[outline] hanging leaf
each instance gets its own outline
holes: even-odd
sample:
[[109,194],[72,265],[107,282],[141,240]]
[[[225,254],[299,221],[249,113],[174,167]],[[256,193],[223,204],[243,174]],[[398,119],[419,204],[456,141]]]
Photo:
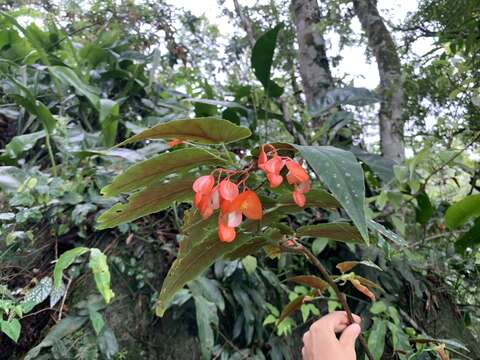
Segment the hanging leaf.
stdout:
[[313,169],[317,175],[326,185],[340,203],[357,227],[364,240],[368,243],[368,234],[365,213],[365,191],[363,170],[352,153],[341,149],[329,146],[306,146],[294,145]]
[[102,353],[106,360],[113,360],[118,352],[119,348],[118,342],[113,331],[109,326],[105,324],[102,329],[101,333],[97,337],[97,343],[101,353]]
[[374,317],[374,322],[369,332],[368,341],[368,347],[371,351],[374,360],[380,360],[384,351],[386,330],[387,330],[386,321],[378,317]]
[[4,333],[11,339],[16,343],[17,342],[20,335],[21,329],[21,325],[18,319],[13,319],[9,321],[7,320],[0,320],[0,328],[3,333]]
[[114,294],[110,287],[110,274],[107,262],[107,257],[99,249],[93,248],[90,251],[90,257],[89,266],[93,272],[94,278],[97,288],[107,304],[109,303],[114,296]]
[[284,89],[270,79],[274,53],[276,45],[278,33],[283,27],[283,24],[279,24],[268,31],[258,38],[252,50],[251,60],[251,64],[257,79],[261,82],[264,87],[266,92],[269,96],[276,97],[282,95]]
[[391,240],[398,245],[404,246],[408,243],[401,237],[395,233],[387,229],[382,225],[374,221],[369,219],[368,221],[367,219],[367,225],[369,229],[382,235],[387,238]]
[[336,267],[338,269],[343,273],[345,273],[351,270],[358,265],[363,265],[374,268],[380,271],[383,271],[380,267],[369,260],[366,260],[362,261],[348,261],[342,262],[337,264]]
[[107,99],[99,99],[99,121],[101,125],[102,129],[103,141],[105,146],[110,147],[114,145],[116,141],[118,123],[119,119],[119,111],[120,107],[118,103],[115,101]]
[[40,353],[40,351],[44,348],[53,346],[56,342],[60,341],[63,337],[67,336],[75,332],[83,326],[88,319],[88,317],[84,316],[69,316],[64,318],[50,329],[50,330],[43,340],[36,346],[30,350],[28,352],[24,360],[32,360],[36,358]]
[[347,242],[354,242],[354,243],[363,241],[362,237],[357,228],[349,224],[343,223],[326,223],[324,224],[308,225],[299,227],[296,232],[297,236],[305,236],[321,238],[326,238],[338,241]]
[[369,153],[359,148],[359,147],[354,146],[350,148],[350,152],[354,153],[357,158],[368,166],[373,172],[376,175],[385,183],[389,183],[395,177],[393,169],[396,164],[396,162],[390,159],[385,158],[377,154]]
[[432,216],[434,212],[434,209],[426,192],[421,192],[417,195],[416,199],[417,201],[417,205],[415,209],[416,217],[416,221],[421,224],[427,224],[429,220]]
[[101,190],[102,194],[107,197],[115,196],[121,193],[127,193],[145,186],[147,186],[162,179],[167,175],[180,173],[200,165],[210,165],[223,163],[219,153],[214,150],[207,151],[199,148],[187,148],[169,152],[163,153],[152,158],[136,164],[130,167],[120,175],[114,178],[112,182]]
[[29,134],[21,135],[12,138],[10,142],[5,146],[5,151],[7,155],[13,158],[19,158],[22,154],[22,153],[31,149],[34,147],[37,141],[45,137],[46,135],[45,131],[41,131],[35,132]]
[[461,253],[465,252],[467,248],[474,248],[480,245],[480,217],[475,220],[475,223],[471,229],[460,237],[455,243],[455,249],[457,253]]
[[105,324],[104,320],[101,314],[97,311],[90,310],[89,312],[89,316],[92,326],[93,327],[96,334],[99,335]]
[[291,281],[301,285],[304,285],[312,287],[317,289],[321,291],[323,291],[329,287],[328,283],[325,281],[321,279],[316,276],[310,275],[302,275],[300,276],[296,276],[288,278],[287,281]]
[[164,123],[159,124],[149,129],[143,131],[124,141],[116,146],[123,146],[135,142],[150,139],[177,139],[190,141],[202,144],[214,144],[229,143],[248,138],[251,134],[250,129],[236,125],[229,121],[210,117],[192,119],[174,120]]
[[355,278],[351,279],[349,279],[349,280],[354,287],[359,291],[369,298],[373,301],[375,301],[376,298],[374,293],[371,291],[357,279]]
[[311,298],[305,295],[301,295],[297,297],[286,306],[282,311],[278,319],[278,324],[280,324],[283,320],[289,316],[295,311],[299,309],[303,304],[311,299]]
[[130,222],[147,215],[158,212],[167,208],[175,201],[180,202],[185,201],[193,197],[192,185],[195,179],[192,176],[184,178],[177,178],[173,179],[167,183],[157,184],[152,185],[141,191],[130,196],[127,204],[117,203],[111,208],[100,215],[97,219],[97,229],[102,229],[111,228],[121,224]]
[[52,75],[56,77],[59,80],[65,85],[73,87],[77,93],[86,97],[97,111],[100,111],[100,99],[98,95],[98,90],[84,83],[73,70],[67,67],[63,66],[50,66],[49,69]]
[[54,288],[58,289],[61,285],[63,271],[71,265],[77,257],[89,251],[89,248],[83,247],[78,247],[67,251],[60,256],[55,264],[54,271],[54,278],[53,276],[54,284]]
[[194,293],[193,296],[195,303],[196,318],[197,322],[198,334],[200,341],[202,355],[202,359],[211,359],[215,341],[212,326],[218,326],[219,321],[215,304],[209,301],[202,296]]
[[342,88],[338,88],[330,90],[320,97],[316,99],[314,104],[309,110],[310,116],[315,117],[322,116],[328,111],[333,108],[340,105],[346,105],[363,106],[373,104],[379,102],[381,99],[373,92],[365,88],[347,87]]
[[50,134],[52,133],[56,125],[57,121],[53,116],[48,108],[41,102],[33,97],[31,94],[30,97],[23,97],[19,95],[10,95],[15,102],[19,105],[23,107],[31,114],[37,117],[42,123],[46,131]]
[[460,227],[470,219],[480,216],[480,194],[476,194],[467,196],[458,202],[449,207],[445,215],[445,223],[448,228],[453,229]]

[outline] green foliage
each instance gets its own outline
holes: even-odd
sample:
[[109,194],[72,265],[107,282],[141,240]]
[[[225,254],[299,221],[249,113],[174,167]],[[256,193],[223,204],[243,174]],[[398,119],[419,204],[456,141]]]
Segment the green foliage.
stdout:
[[265,90],[265,93],[273,97],[277,97],[281,96],[284,90],[276,83],[271,78],[271,71],[276,44],[279,31],[283,28],[283,24],[279,24],[268,31],[258,38],[252,50],[251,61],[252,67],[257,78],[262,84]]
[[319,147],[297,146],[296,147],[305,159],[314,170],[316,174],[325,184],[334,195],[357,227],[364,240],[368,242],[368,236],[365,212],[365,189],[363,180],[363,171],[352,153],[333,147]]

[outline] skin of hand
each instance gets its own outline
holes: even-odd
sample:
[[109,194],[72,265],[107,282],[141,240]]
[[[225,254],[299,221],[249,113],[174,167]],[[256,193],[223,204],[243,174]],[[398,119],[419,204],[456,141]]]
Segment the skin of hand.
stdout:
[[[355,342],[361,331],[360,325],[361,320],[359,316],[353,315],[355,323],[349,325],[348,317],[345,311],[336,311],[321,318],[311,325],[310,329],[304,334],[303,339],[304,346],[302,350],[303,360],[356,360],[355,346]],[[339,340],[335,333],[341,333]]]

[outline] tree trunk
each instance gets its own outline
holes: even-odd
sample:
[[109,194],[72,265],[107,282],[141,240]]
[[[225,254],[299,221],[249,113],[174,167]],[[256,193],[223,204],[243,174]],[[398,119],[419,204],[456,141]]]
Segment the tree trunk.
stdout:
[[[320,9],[316,0],[292,0],[291,7],[296,28],[299,51],[299,65],[307,106],[311,109],[315,104],[317,99],[323,95],[328,88],[332,87],[333,82],[326,53],[325,42],[323,35],[316,27],[321,18]],[[313,119],[313,124],[315,127],[320,125],[321,119]]]
[[391,35],[378,11],[376,4],[376,0],[353,0],[354,7],[356,14],[367,37],[369,46],[374,53],[378,68],[380,80],[380,94],[382,98],[379,114],[380,134],[380,143],[383,157],[402,162],[405,158],[405,149],[403,137],[404,133],[404,125],[402,117],[403,113],[403,102],[404,94],[400,60],[397,51],[396,47]]

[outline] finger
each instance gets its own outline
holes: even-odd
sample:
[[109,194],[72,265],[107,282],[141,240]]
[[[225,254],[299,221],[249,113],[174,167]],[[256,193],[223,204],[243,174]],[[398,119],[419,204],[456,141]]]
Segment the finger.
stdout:
[[342,333],[339,340],[341,344],[347,348],[355,348],[355,342],[361,331],[361,326],[356,323],[348,326]]
[[303,338],[303,343],[306,347],[307,346],[310,339],[310,331],[308,331],[304,333]]
[[353,317],[355,323],[360,324],[361,322],[361,317],[357,315],[352,313],[352,317]]

